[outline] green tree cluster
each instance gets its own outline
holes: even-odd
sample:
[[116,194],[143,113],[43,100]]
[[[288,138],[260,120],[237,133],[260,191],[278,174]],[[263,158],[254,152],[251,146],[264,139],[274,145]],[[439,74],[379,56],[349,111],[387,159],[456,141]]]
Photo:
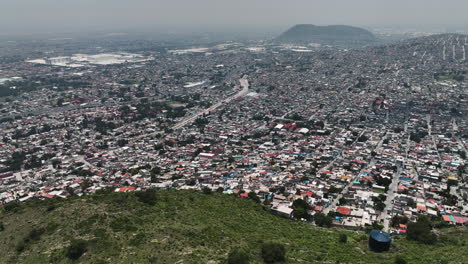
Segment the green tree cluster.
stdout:
[[266,243],[262,245],[261,254],[262,252],[262,257],[265,263],[269,264],[271,263],[275,263],[285,261],[286,257],[286,251],[285,247],[281,244],[277,243],[274,243],[270,242],[272,243]]
[[135,194],[139,201],[150,205],[155,205],[156,203],[156,191],[153,189],[148,189],[148,190],[140,192],[136,192]]
[[320,226],[321,227],[331,227],[332,225],[333,218],[330,216],[326,215],[322,213],[316,213],[314,217],[316,225]]
[[299,219],[304,218],[302,219],[307,219],[309,218],[309,214],[306,212],[311,209],[311,207],[307,202],[302,199],[296,199],[293,203],[292,207],[293,209],[293,215],[294,217]]
[[432,229],[432,225],[429,219],[425,216],[420,216],[417,221],[413,223],[409,223],[407,227],[407,237],[408,239],[417,241],[426,244],[435,244],[437,240],[437,236],[431,231]]

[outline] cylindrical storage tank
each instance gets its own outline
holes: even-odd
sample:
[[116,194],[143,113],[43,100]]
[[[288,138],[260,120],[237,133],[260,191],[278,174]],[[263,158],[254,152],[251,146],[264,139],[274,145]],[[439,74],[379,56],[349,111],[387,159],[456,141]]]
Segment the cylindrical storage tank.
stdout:
[[390,249],[391,241],[391,236],[387,233],[380,230],[374,230],[370,232],[369,243],[369,247],[372,251],[376,252],[380,252],[387,251]]

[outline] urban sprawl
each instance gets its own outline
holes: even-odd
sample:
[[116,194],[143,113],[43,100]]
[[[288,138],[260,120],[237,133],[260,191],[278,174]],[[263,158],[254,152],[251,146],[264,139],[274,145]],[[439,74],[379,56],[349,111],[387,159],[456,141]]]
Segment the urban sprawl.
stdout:
[[[396,43],[349,50],[313,45],[303,47],[272,45],[259,41],[165,48],[144,48],[145,44],[125,45],[126,51],[113,49],[112,42],[98,43],[109,47],[86,48],[35,43],[39,50],[30,46],[26,57],[11,55],[18,50],[17,44],[6,45],[0,51],[5,54],[0,61],[0,204],[16,201],[62,198],[105,191],[126,192],[150,189],[193,189],[231,194],[263,203],[278,215],[312,222],[316,216],[330,215],[334,226],[360,229],[378,224],[393,234],[405,233],[407,224],[422,215],[438,220],[441,225],[468,225],[468,169],[466,162],[468,143],[468,63],[465,50],[468,46],[468,39],[465,35],[447,34],[417,38]],[[302,210],[298,210],[298,198],[305,202]]]

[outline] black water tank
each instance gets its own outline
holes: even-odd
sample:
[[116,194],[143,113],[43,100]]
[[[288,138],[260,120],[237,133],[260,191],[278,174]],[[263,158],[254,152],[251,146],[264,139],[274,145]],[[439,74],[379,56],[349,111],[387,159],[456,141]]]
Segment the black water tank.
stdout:
[[376,252],[380,252],[387,251],[390,249],[391,241],[391,237],[388,233],[378,230],[374,230],[370,232],[369,243],[369,247],[372,251]]

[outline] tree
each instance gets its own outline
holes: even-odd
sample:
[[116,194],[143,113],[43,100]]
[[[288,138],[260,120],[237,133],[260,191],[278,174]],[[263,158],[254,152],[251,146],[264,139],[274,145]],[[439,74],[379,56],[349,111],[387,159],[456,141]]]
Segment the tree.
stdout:
[[342,190],[342,188],[337,188],[333,186],[331,186],[328,191],[330,193],[340,193]]
[[317,213],[314,218],[315,220],[316,225],[317,225],[321,227],[331,227],[332,225],[333,218],[330,216],[326,215],[322,213]]
[[382,212],[382,210],[383,212],[385,208],[385,204],[383,202],[379,201],[375,204],[374,208],[377,210]]
[[304,175],[304,176],[301,177],[301,180],[302,182],[309,181],[309,177],[308,177]]
[[44,233],[45,233],[45,229],[43,228],[33,228],[24,239],[24,242],[35,241],[39,240]]
[[202,192],[205,194],[212,194],[212,190],[208,187],[207,188],[206,186],[202,188]]
[[346,199],[343,197],[342,196],[339,200],[339,205],[345,205],[346,203]]
[[191,186],[195,186],[197,182],[198,181],[194,178],[190,178],[191,179],[187,179],[185,182],[186,185]]
[[391,226],[394,227],[399,227],[400,224],[407,224],[409,219],[406,216],[394,215],[391,220]]
[[247,253],[243,250],[239,249],[232,249],[228,256],[228,264],[248,264],[249,262],[249,257]]
[[381,230],[385,227],[384,226],[380,224],[376,221],[374,221],[371,226],[366,226],[365,231],[366,233],[370,233],[373,230]]
[[16,212],[20,207],[20,203],[16,201],[13,201],[8,203],[3,206],[4,210],[8,212]]
[[362,136],[358,138],[358,142],[366,142],[368,139],[368,137],[364,135],[362,135]]
[[248,195],[249,198],[254,201],[258,203],[260,203],[261,202],[259,197],[258,196],[255,192],[249,192]]
[[148,190],[140,192],[136,192],[135,194],[139,201],[150,205],[154,205],[156,202],[156,191],[153,189],[148,189]]
[[285,258],[286,251],[284,246],[278,243],[266,243],[262,245],[262,247],[261,251],[262,257],[265,263],[273,263],[278,262],[285,261],[286,257]]
[[311,207],[307,202],[302,199],[297,199],[293,201],[293,206],[292,204],[293,209],[293,213],[294,217],[298,218],[298,219],[302,218],[307,219],[309,218],[307,211],[311,209]]
[[462,82],[465,80],[465,76],[460,74],[458,74],[454,76],[453,79],[457,81]]
[[128,145],[128,140],[124,139],[120,139],[117,141],[117,145],[120,147],[122,147],[126,145],[127,143]]
[[52,165],[54,168],[58,168],[56,167],[61,164],[61,160],[59,159],[54,159],[50,162],[52,162]]
[[161,169],[160,167],[156,166],[154,166],[150,171],[151,175],[160,175],[162,170]]
[[398,256],[395,257],[395,264],[407,264],[407,262],[403,257],[398,255]]
[[322,129],[323,129],[325,125],[323,121],[317,121],[317,123],[316,121],[314,125],[320,127]]
[[385,196],[387,195],[381,194],[378,195],[379,200],[383,202],[386,201],[387,197]]
[[339,242],[342,243],[347,243],[348,239],[347,235],[345,234],[340,234],[339,238]]
[[20,241],[16,244],[15,249],[18,253],[21,253],[26,247],[26,243],[22,240]]
[[461,158],[466,160],[467,159],[467,155],[465,151],[461,150],[460,149],[459,154]]
[[87,250],[87,242],[83,240],[72,240],[70,245],[67,249],[66,254],[67,258],[74,260],[76,260],[80,258]]
[[433,244],[437,241],[437,237],[436,235],[432,233],[432,226],[430,221],[427,217],[421,216],[420,216],[417,221],[418,222],[413,223],[409,223],[407,227],[407,237],[408,239],[417,241],[422,243],[429,244]]

